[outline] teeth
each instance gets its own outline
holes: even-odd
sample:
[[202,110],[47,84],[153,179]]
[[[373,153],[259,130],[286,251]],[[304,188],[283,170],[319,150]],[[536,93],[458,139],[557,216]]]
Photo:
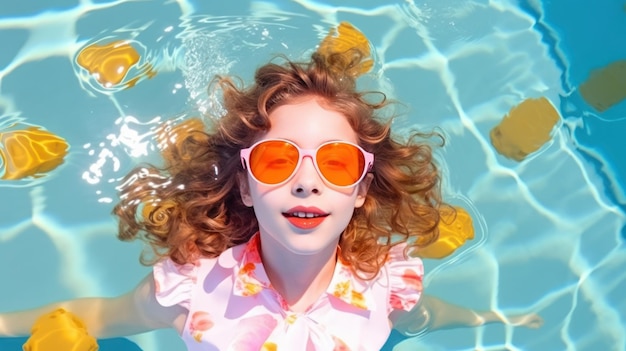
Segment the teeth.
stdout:
[[292,216],[302,218],[311,218],[320,216],[320,215],[312,213],[298,212],[294,212],[293,214],[292,212]]

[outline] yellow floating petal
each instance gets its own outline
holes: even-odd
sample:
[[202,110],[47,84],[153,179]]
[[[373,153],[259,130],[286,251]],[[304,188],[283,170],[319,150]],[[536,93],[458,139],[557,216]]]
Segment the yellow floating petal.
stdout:
[[41,316],[36,320],[31,332],[31,336],[23,346],[23,351],[38,351],[61,350],[84,351],[98,351],[98,345],[96,339],[89,335],[82,321],[72,314],[62,309],[58,309]]
[[203,136],[203,134],[197,132],[205,131],[205,126],[200,118],[193,118],[187,119],[177,124],[173,122],[169,121],[162,125],[156,132],[156,139],[163,158],[167,164],[171,164],[171,161],[178,157],[184,159],[190,159],[194,156],[190,154],[173,155],[171,146],[176,146],[175,149],[185,151],[181,146],[184,141],[188,138],[193,138],[199,142]]
[[[374,61],[371,57],[370,47],[370,43],[366,36],[351,24],[347,22],[341,22],[337,29],[332,28],[320,44],[317,51],[321,55],[328,58],[335,54],[342,58],[328,63],[332,65],[336,65],[336,70],[342,72],[346,72],[350,75],[356,77],[369,71],[373,66]],[[357,54],[358,62],[353,62],[355,58],[355,54]]]
[[455,212],[449,209],[441,211],[441,220],[439,224],[439,238],[433,243],[425,247],[414,250],[413,255],[424,258],[440,259],[449,256],[466,242],[474,238],[474,232],[473,223],[471,217],[467,211],[460,207],[455,207]]
[[510,110],[509,114],[505,116],[499,124],[491,130],[490,135],[491,142],[497,152],[508,158],[518,161],[522,161],[530,154],[538,150],[547,142],[552,138],[551,132],[560,119],[560,116],[552,104],[545,98],[541,97],[536,99],[532,98],[527,99]]
[[[115,41],[104,45],[96,44],[90,45],[82,49],[77,57],[77,63],[86,70],[102,85],[108,88],[115,86],[123,82],[127,75],[130,69],[138,63],[141,56],[133,46],[127,41]],[[147,64],[141,68],[141,72],[138,76],[132,77],[124,83],[124,87],[128,88],[134,86],[143,74],[150,78],[156,74],[152,69],[151,65]]]
[[16,180],[31,176],[34,177],[40,177],[46,173],[56,168],[64,162],[64,158],[67,154],[69,145],[64,139],[38,127],[30,127],[24,130],[17,130],[0,133],[0,156],[5,167],[2,179],[11,180]]
[[598,111],[602,112],[616,104],[626,99],[626,60],[622,60],[610,64],[605,67],[592,71],[589,78],[579,86],[579,90],[584,100]]

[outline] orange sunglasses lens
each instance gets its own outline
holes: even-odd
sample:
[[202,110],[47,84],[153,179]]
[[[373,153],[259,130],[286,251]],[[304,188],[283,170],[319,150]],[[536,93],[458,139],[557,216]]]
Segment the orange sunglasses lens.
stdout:
[[288,178],[294,172],[299,160],[299,151],[295,146],[289,143],[280,141],[268,141],[259,144],[250,152],[250,169],[254,176],[260,181],[267,184],[277,184],[282,182]]
[[365,166],[365,162],[363,154],[360,150],[351,144],[343,143],[331,143],[322,146],[317,152],[316,157],[318,167],[324,178],[333,184],[340,186],[347,186],[355,184],[361,177]]

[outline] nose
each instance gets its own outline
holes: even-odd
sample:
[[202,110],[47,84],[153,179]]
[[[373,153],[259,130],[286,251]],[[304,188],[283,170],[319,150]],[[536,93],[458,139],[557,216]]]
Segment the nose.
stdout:
[[314,160],[309,155],[302,158],[302,162],[294,177],[292,184],[292,191],[295,195],[304,196],[312,194],[320,194],[323,187],[323,182],[314,165]]

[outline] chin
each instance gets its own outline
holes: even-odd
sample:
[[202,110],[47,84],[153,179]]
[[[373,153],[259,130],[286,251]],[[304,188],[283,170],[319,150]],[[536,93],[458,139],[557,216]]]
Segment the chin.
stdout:
[[335,248],[337,245],[337,240],[330,239],[326,240],[316,240],[315,234],[312,233],[308,234],[297,234],[296,237],[289,238],[285,244],[285,248],[291,252],[295,254],[302,255],[313,255],[321,253],[325,251],[330,247]]
[[305,256],[314,255],[320,253],[327,247],[325,246],[313,246],[309,244],[310,245],[286,245],[285,247],[291,252],[295,254],[302,255],[307,255]]

